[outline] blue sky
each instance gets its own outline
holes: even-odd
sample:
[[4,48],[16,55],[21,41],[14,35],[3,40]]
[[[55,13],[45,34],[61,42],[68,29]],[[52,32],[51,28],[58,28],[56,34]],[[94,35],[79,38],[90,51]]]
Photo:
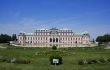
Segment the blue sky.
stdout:
[[62,28],[69,28],[73,30],[74,32],[78,32],[79,33],[84,31],[88,31],[90,34],[92,38],[96,38],[96,36],[105,34],[106,33],[110,33],[110,0],[0,0],[0,33],[4,33],[11,34],[15,33],[17,34],[22,31],[27,32],[32,32],[37,29],[42,28],[49,28],[53,27]]

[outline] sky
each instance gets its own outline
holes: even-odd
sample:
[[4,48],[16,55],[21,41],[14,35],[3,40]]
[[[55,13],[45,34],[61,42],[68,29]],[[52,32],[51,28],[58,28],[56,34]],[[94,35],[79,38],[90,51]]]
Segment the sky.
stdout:
[[64,28],[68,28],[73,30],[73,32],[80,33],[86,31],[90,32],[91,38],[96,38],[97,36],[105,34],[110,33],[110,0],[0,0],[0,35],[1,33],[10,34],[14,34],[12,33],[18,34],[21,32],[33,32],[37,29],[43,28],[47,28],[49,29],[53,27],[60,28],[58,29]]

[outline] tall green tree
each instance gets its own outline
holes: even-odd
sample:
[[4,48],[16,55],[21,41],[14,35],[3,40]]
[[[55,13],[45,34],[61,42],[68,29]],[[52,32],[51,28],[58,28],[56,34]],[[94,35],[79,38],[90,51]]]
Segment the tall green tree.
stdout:
[[0,37],[0,43],[9,43],[7,42],[11,41],[11,36],[10,36],[6,34],[1,34]]
[[13,34],[12,37],[12,41],[16,41],[17,39],[16,34]]
[[106,43],[110,42],[110,34],[106,34],[102,36],[98,36],[96,39],[97,42],[102,43]]

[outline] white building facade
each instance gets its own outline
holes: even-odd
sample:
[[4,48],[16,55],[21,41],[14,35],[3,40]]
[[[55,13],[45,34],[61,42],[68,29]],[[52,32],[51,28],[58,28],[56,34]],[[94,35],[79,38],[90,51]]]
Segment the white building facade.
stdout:
[[54,45],[58,47],[89,47],[90,43],[90,37],[89,33],[77,34],[72,31],[73,30],[67,29],[62,29],[53,28],[49,29],[39,29],[32,33],[20,33],[18,36],[18,42],[21,46],[28,47],[52,47]]

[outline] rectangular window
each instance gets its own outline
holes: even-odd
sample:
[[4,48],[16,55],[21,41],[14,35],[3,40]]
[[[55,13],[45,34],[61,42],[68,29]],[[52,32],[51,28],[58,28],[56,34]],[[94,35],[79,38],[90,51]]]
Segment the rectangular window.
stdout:
[[20,37],[20,40],[22,40],[22,37]]
[[80,41],[80,38],[79,39]]
[[42,41],[42,36],[41,39]]
[[77,41],[77,38],[76,39]]

